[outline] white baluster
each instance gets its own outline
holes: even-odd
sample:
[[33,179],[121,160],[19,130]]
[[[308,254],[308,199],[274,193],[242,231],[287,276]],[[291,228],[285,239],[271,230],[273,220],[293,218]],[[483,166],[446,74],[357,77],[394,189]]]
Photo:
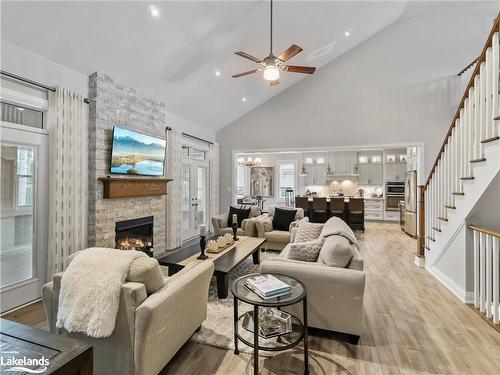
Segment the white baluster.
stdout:
[[500,316],[500,266],[499,245],[500,239],[496,236],[493,240],[493,254],[492,258],[493,268],[493,275],[492,279],[493,285],[493,305],[494,309],[493,314],[493,321],[495,324],[499,324]]
[[486,258],[486,270],[485,274],[486,280],[485,301],[486,311],[486,317],[490,318],[492,316],[491,312],[492,312],[491,306],[492,298],[491,299],[492,293],[492,236],[487,234],[486,235],[486,242],[485,246]]
[[479,276],[480,280],[479,284],[480,296],[480,310],[483,314],[485,311],[485,270],[486,266],[485,253],[486,253],[485,248],[485,234],[481,232],[480,235],[480,261]]
[[473,121],[474,127],[474,158],[476,159],[482,157],[482,144],[480,143],[482,135],[482,127],[480,121],[480,100],[481,90],[480,79],[480,75],[476,75],[474,81],[475,88],[474,91]]
[[476,308],[480,308],[480,290],[479,292],[480,284],[480,267],[479,263],[480,255],[480,245],[479,232],[473,229],[473,237],[474,259],[474,304]]
[[489,133],[491,137],[497,136],[497,129],[496,121],[493,120],[495,117],[500,115],[499,108],[499,72],[500,66],[499,59],[500,61],[499,38],[499,33],[497,32],[493,35],[492,42],[492,61],[491,68],[492,78],[491,76],[492,87],[491,91],[493,96],[492,101],[492,118],[490,124],[491,129],[490,129]]
[[483,139],[486,139],[490,137],[490,131],[491,127],[490,125],[493,118],[492,105],[492,74],[491,63],[492,57],[491,52],[492,54],[492,48],[488,48],[486,52],[486,64],[485,71],[486,85],[485,89],[486,99],[485,103],[486,111],[485,110],[486,116],[486,121],[484,125]]

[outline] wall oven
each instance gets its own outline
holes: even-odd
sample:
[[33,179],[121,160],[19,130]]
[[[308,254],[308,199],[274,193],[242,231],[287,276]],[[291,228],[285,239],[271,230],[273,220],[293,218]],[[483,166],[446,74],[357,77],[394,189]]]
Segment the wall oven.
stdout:
[[386,211],[399,211],[399,202],[404,201],[405,195],[405,182],[397,181],[390,181],[386,182],[386,187],[385,191],[386,195],[385,199],[386,205]]

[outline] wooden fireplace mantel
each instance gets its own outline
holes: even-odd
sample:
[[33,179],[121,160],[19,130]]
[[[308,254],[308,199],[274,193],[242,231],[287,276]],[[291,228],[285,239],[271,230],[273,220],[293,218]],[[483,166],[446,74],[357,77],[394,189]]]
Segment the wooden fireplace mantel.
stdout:
[[127,177],[99,177],[98,180],[102,182],[104,187],[103,198],[107,199],[112,198],[123,198],[147,196],[167,195],[167,183],[173,180],[172,179],[164,178],[149,178]]

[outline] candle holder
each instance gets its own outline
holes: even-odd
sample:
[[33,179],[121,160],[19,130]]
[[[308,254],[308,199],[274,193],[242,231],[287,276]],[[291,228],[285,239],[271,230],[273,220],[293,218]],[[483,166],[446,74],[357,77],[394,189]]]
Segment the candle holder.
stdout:
[[201,253],[197,258],[197,259],[204,260],[208,258],[209,257],[205,254],[206,242],[206,236],[201,236],[200,234],[200,247]]
[[233,235],[233,239],[234,241],[238,241],[239,239],[236,234],[237,233],[238,225],[237,223],[233,223],[232,225]]

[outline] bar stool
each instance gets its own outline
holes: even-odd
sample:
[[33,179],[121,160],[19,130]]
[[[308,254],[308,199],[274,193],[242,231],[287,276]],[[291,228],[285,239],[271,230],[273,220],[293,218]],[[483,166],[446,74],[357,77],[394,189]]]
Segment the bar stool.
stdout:
[[331,198],[330,199],[330,215],[333,216],[340,218],[345,221],[348,221],[346,220],[345,209],[345,198],[343,197],[333,197]]
[[295,199],[295,208],[302,208],[304,211],[304,216],[310,217],[308,216],[310,215],[309,208],[309,202],[308,197],[304,197],[296,196]]
[[326,197],[320,197],[318,198],[314,197],[313,200],[311,217],[312,215],[313,222],[326,222],[328,214],[328,207]]
[[365,231],[364,220],[364,198],[349,198],[348,219],[349,226],[353,229],[358,229],[363,232]]

